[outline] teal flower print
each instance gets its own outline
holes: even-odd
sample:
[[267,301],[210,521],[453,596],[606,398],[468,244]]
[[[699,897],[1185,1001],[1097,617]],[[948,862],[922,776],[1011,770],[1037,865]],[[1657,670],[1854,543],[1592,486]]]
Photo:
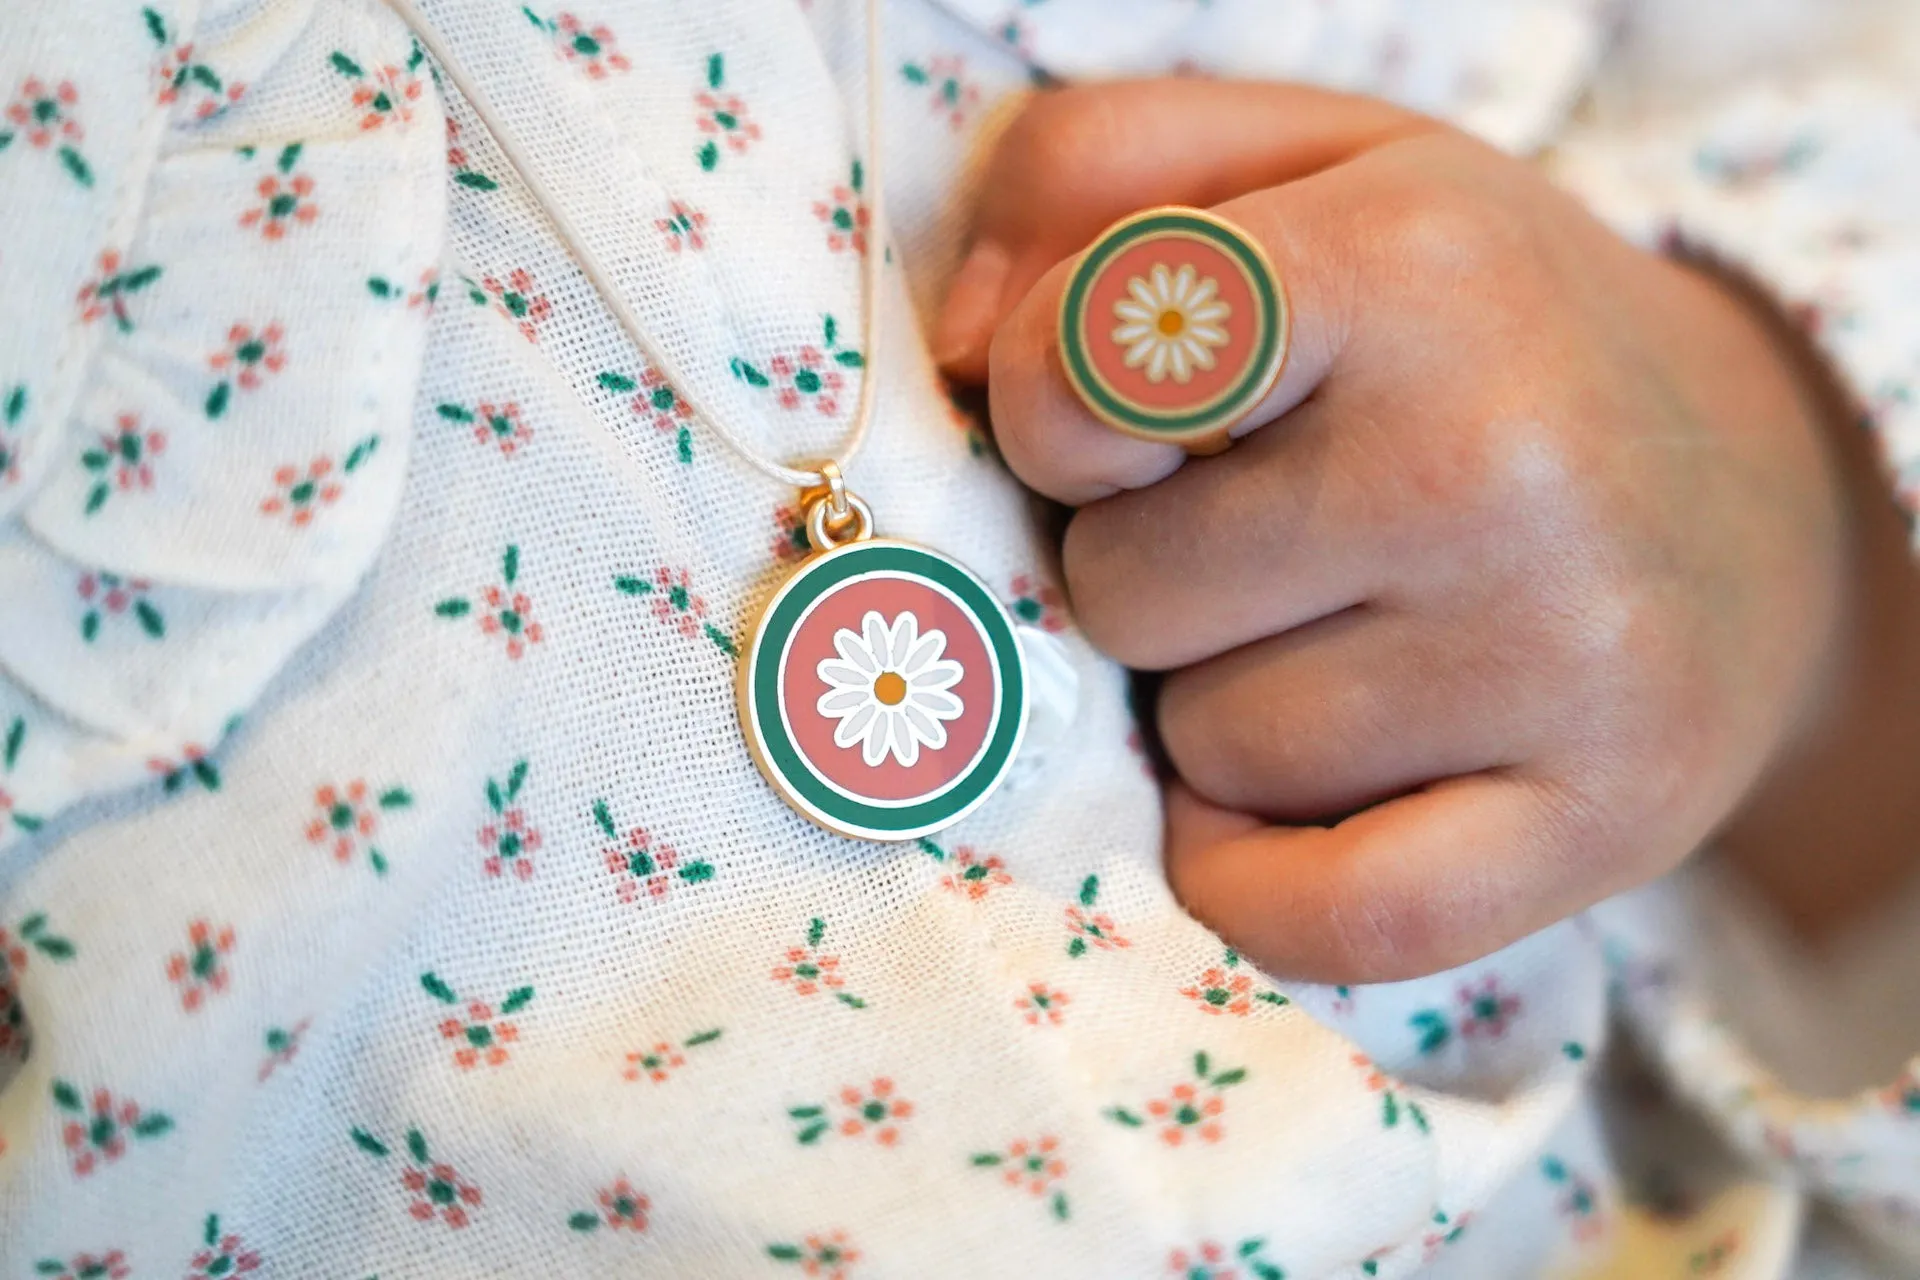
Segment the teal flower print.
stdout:
[[767,1253],[774,1261],[797,1265],[810,1280],[852,1280],[852,1268],[862,1258],[845,1231],[833,1230],[825,1233],[807,1235],[800,1244],[776,1243],[767,1246]]
[[617,1178],[613,1184],[598,1193],[599,1211],[575,1212],[569,1219],[569,1226],[576,1232],[592,1232],[604,1227],[611,1231],[629,1231],[637,1234],[646,1231],[651,1204],[648,1197],[634,1189],[625,1175]]
[[136,1102],[115,1096],[102,1087],[84,1099],[79,1089],[61,1078],[52,1082],[52,1096],[57,1107],[69,1117],[62,1125],[62,1138],[75,1176],[85,1178],[101,1165],[119,1160],[127,1151],[130,1140],[143,1142],[163,1135],[173,1128],[172,1118],[161,1112],[145,1112]]

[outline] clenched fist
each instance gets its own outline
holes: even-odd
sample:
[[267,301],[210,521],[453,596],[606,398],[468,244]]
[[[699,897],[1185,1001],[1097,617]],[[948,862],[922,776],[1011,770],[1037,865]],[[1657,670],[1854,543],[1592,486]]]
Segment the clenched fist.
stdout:
[[[999,144],[974,242],[943,315],[939,355],[955,377],[987,380],[999,449],[1025,484],[1075,508],[1062,548],[1065,581],[1078,622],[1092,642],[1130,667],[1163,673],[1157,727],[1177,776],[1168,793],[1168,871],[1192,912],[1278,973],[1337,981],[1404,978],[1469,960],[1674,866],[1833,735],[1858,621],[1851,603],[1859,553],[1846,476],[1815,393],[1759,309],[1714,278],[1622,242],[1533,168],[1434,122],[1373,101],[1288,86],[1150,80],[1040,95]],[[1286,371],[1226,454],[1202,458],[1105,428],[1074,397],[1061,371],[1054,321],[1069,259],[1114,218],[1158,202],[1209,206],[1263,243],[1291,294],[1294,332]]]

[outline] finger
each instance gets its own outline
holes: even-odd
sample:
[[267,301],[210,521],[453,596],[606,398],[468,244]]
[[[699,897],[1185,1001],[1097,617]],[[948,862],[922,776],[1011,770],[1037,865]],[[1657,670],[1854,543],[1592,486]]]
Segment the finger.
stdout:
[[[1010,467],[1031,487],[1069,505],[1080,505],[1161,480],[1179,467],[1187,455],[1179,447],[1122,434],[1103,423],[1074,394],[1061,367],[1057,336],[1057,314],[1070,263],[1051,269],[1014,309],[995,334],[990,353],[989,391],[996,439]],[[1357,322],[1358,275],[1375,258],[1374,246],[1355,239],[1360,207],[1376,185],[1365,159],[1216,206],[1215,211],[1240,227],[1268,252],[1289,297],[1290,346],[1277,384],[1235,432],[1242,435],[1304,400],[1329,372]]]
[[1198,918],[1270,972],[1305,980],[1345,984],[1410,979],[1466,963],[1560,920],[1640,878],[1635,859],[1614,857],[1604,829],[1580,821],[1580,805],[1556,790],[1506,772],[1460,777],[1366,811],[1330,828],[1266,827],[1251,831],[1180,786],[1168,790],[1167,871],[1177,897]]
[[1417,550],[1407,529],[1416,505],[1392,498],[1397,478],[1383,466],[1374,423],[1335,394],[1298,407],[1282,429],[1255,433],[1228,455],[1191,460],[1156,484],[1110,496],[1081,508],[1068,523],[1062,549],[1062,573],[1079,627],[1098,648],[1135,670],[1165,670],[1183,666],[1352,607],[1377,596]]
[[1545,714],[1529,696],[1538,678],[1505,655],[1418,616],[1362,607],[1180,670],[1164,679],[1158,701],[1158,731],[1171,764],[1188,785],[1214,803],[1278,821],[1309,822],[1355,811],[1435,781],[1526,760],[1542,743]]
[[1304,86],[1190,79],[1109,82],[1036,95],[1000,139],[983,179],[971,250],[952,283],[935,332],[934,352],[949,377],[976,382],[985,377],[993,328],[1047,270],[1082,249],[1100,230],[1126,214],[1157,204],[1207,205],[1317,171],[1398,132],[1433,125],[1391,104]]

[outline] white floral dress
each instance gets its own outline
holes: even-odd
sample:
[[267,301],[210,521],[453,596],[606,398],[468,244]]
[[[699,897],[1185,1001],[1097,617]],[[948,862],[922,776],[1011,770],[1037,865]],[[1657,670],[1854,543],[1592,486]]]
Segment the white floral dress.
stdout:
[[[1554,144],[1562,175],[1648,244],[1675,229],[1749,263],[1800,306],[1861,396],[1909,502],[1920,479],[1920,111],[1916,19],[1894,6],[1702,3],[1610,11],[1585,0],[1045,0],[890,4],[885,87],[891,250],[878,323],[898,339],[865,360],[857,264],[879,251],[849,107],[864,95],[857,3],[429,0],[420,7],[691,385],[672,386],[626,341],[475,113],[379,0],[14,0],[0,26],[0,1118],[0,1274],[49,1277],[912,1276],[1240,1277],[1904,1275],[1920,1270],[1920,1029],[1901,946],[1796,992],[1786,960],[1758,1003],[1720,994],[1767,946],[1705,874],[1677,878],[1440,978],[1364,989],[1287,986],[1260,974],[1177,908],[1159,872],[1159,808],[1118,672],[1076,636],[1033,513],[979,423],[947,398],[917,337],[960,253],[986,127],[1034,78],[1187,71],[1311,79],[1398,97],[1521,151]],[[848,841],[811,827],[765,787],[736,729],[733,683],[748,620],[807,547],[793,498],[736,461],[688,406],[721,415],[779,458],[830,453],[867,376],[880,377],[878,427],[853,476],[890,534],[940,547],[976,569],[1031,631],[1052,635],[1079,686],[1005,788],[957,829],[904,846]]]

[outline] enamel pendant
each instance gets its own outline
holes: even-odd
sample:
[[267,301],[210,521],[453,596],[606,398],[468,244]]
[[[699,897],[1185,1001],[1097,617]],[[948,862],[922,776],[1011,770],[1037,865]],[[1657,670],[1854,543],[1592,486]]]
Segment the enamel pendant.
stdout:
[[1106,229],[1076,261],[1063,294],[1058,321],[1059,350],[1069,382],[1087,408],[1106,423],[1130,435],[1189,446],[1215,441],[1224,448],[1226,433],[1263,399],[1280,374],[1288,347],[1289,311],[1284,289],[1263,248],[1234,224],[1202,210],[1166,206],[1131,215]]
[[1011,618],[984,583],[961,564],[933,549],[871,535],[871,516],[864,503],[841,490],[845,515],[836,531],[829,517],[830,498],[817,497],[809,507],[808,532],[816,553],[781,585],[759,619],[740,669],[739,706],[744,734],[755,759],[775,790],[801,814],[839,835],[882,841],[906,841],[936,832],[961,820],[985,802],[1008,774],[1024,736],[1028,690],[1024,660]]

